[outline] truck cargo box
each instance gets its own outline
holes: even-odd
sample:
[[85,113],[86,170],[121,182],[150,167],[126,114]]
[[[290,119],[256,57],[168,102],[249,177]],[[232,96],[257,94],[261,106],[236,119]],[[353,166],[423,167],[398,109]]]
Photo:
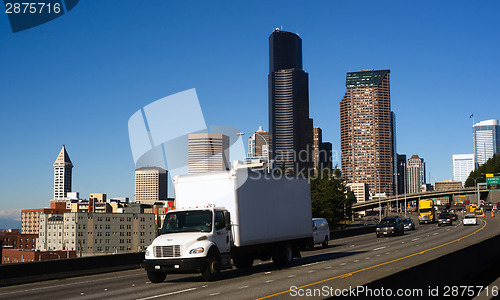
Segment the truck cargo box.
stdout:
[[312,237],[310,187],[307,179],[289,177],[267,174],[248,172],[244,170],[208,173],[196,175],[184,175],[178,176],[174,179],[175,189],[175,209],[199,209],[210,206],[223,207],[229,211],[231,216],[234,246],[239,247],[271,242],[275,242]]

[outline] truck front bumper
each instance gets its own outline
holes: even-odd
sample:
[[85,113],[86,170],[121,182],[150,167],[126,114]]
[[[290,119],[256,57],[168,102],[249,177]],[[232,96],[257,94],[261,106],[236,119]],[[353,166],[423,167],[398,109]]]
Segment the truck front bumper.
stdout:
[[190,273],[199,272],[204,266],[206,262],[206,257],[201,257],[199,258],[173,259],[144,260],[144,266],[145,270],[151,272],[160,271],[168,273]]

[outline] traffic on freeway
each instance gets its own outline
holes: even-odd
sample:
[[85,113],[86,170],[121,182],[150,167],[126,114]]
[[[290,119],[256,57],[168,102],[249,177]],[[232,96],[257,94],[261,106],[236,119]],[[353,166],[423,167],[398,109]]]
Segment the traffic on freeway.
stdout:
[[[83,299],[109,298],[132,299],[205,299],[209,298],[240,299],[279,298],[314,294],[319,298],[329,297],[342,290],[351,290],[404,269],[471,245],[496,235],[500,226],[498,218],[478,218],[478,226],[463,226],[462,215],[458,221],[451,226],[439,227],[437,223],[417,225],[415,230],[405,231],[404,235],[376,238],[373,233],[329,241],[327,248],[317,245],[311,250],[301,252],[301,258],[296,258],[289,267],[276,267],[273,263],[255,261],[251,269],[239,269],[232,268],[221,272],[217,281],[206,282],[200,274],[170,274],[162,283],[152,284],[143,269],[103,274],[6,287],[0,289],[0,298],[5,299],[45,299],[49,296],[62,299],[76,298]],[[411,215],[412,219],[418,219],[418,215]]]

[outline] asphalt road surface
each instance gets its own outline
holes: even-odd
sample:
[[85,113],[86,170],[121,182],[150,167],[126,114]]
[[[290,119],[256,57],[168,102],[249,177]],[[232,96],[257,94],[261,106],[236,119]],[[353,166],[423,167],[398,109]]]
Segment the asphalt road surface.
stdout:
[[[316,292],[315,298],[323,298],[343,290],[352,289],[375,280],[476,243],[500,233],[500,217],[493,218],[489,217],[481,218],[478,226],[463,226],[460,215],[458,220],[451,226],[440,227],[436,224],[417,225],[416,231],[406,231],[404,236],[376,238],[375,233],[330,241],[329,247],[325,249],[318,247],[311,251],[302,251],[302,258],[295,260],[292,267],[284,269],[275,268],[273,263],[256,261],[250,271],[226,270],[221,273],[221,279],[215,282],[204,282],[199,274],[177,275],[168,275],[164,283],[156,284],[149,282],[145,271],[141,269],[56,280],[0,288],[0,299],[165,299],[231,299],[288,298],[301,295],[312,295]],[[292,287],[298,288],[291,292]]]

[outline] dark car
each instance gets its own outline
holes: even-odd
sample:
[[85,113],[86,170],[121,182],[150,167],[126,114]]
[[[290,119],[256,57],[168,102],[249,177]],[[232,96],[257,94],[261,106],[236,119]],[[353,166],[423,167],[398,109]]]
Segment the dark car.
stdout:
[[452,221],[457,221],[458,219],[458,215],[454,213],[449,214],[451,215],[452,219]]
[[438,218],[438,226],[445,225],[452,225],[453,223],[452,215],[448,213],[441,213]]
[[415,230],[415,224],[411,218],[406,218],[402,219],[402,221],[404,226],[404,230]]
[[381,220],[376,229],[376,233],[377,237],[383,236],[394,235],[394,236],[399,235],[403,235],[404,233],[404,225],[400,217],[385,217],[385,218]]

